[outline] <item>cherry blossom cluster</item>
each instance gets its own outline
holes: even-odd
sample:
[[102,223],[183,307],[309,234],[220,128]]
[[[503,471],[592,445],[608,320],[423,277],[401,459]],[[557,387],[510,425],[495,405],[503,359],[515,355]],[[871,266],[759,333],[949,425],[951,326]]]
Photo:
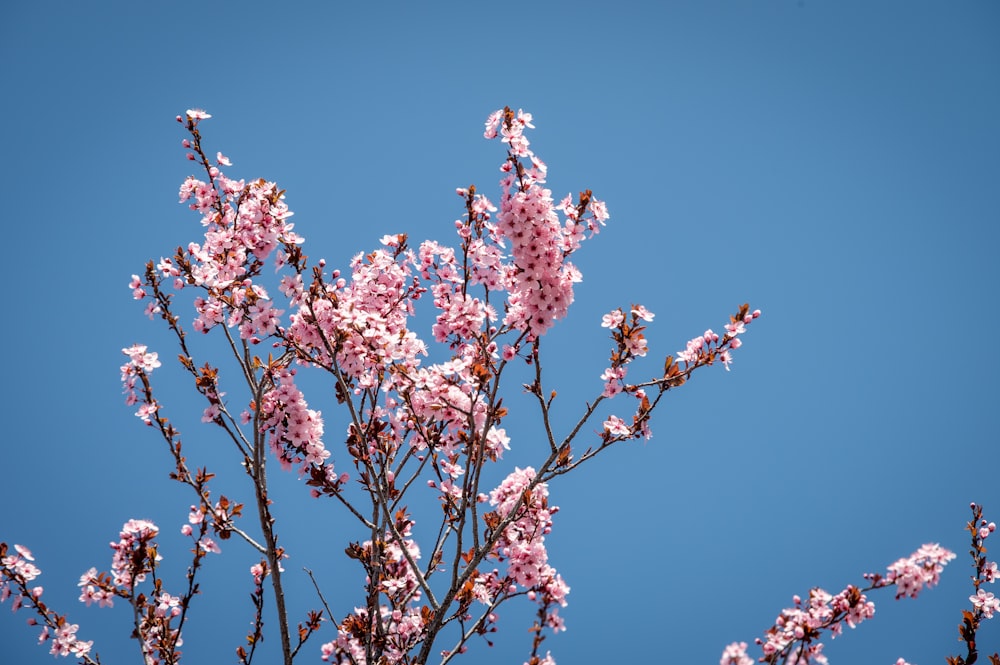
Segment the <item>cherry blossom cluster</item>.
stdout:
[[975,595],[970,596],[970,600],[975,608],[976,612],[982,613],[983,617],[989,619],[993,617],[995,612],[1000,612],[1000,598],[995,597],[994,593],[979,589]]
[[146,575],[152,572],[157,562],[163,559],[157,553],[154,539],[159,533],[158,527],[150,521],[132,519],[125,523],[122,528],[119,541],[110,543],[113,553],[111,572],[115,586],[131,591],[135,584],[145,581]]
[[[487,121],[485,137],[496,137],[498,128],[509,148],[508,160],[503,165],[502,194],[496,228],[500,236],[510,241],[515,271],[510,274],[508,309],[504,322],[514,328],[527,331],[533,336],[543,335],[556,320],[563,318],[573,300],[573,283],[581,281],[580,273],[567,257],[576,250],[587,233],[595,234],[608,217],[606,205],[592,197],[589,191],[582,193],[576,206],[568,196],[558,206],[554,203],[551,190],[541,187],[547,175],[547,167],[530,149],[524,130],[533,127],[531,114],[507,108],[494,112]],[[565,223],[560,222],[558,210],[567,214]],[[588,209],[593,218],[583,218]],[[522,159],[529,160],[530,166],[526,168]]]
[[557,572],[548,562],[548,556],[544,541],[552,526],[551,517],[559,508],[548,505],[548,489],[545,483],[536,482],[536,471],[531,467],[515,469],[497,488],[490,492],[490,502],[499,521],[508,523],[496,543],[494,553],[507,563],[507,579],[528,591],[529,597],[535,600],[546,610],[545,619],[547,626],[556,632],[566,629],[555,605],[565,607],[569,588]]
[[258,406],[259,426],[262,432],[269,432],[269,442],[271,449],[284,467],[289,468],[294,464],[301,464],[303,472],[307,472],[310,466],[322,467],[330,456],[322,441],[324,430],[321,412],[310,409],[304,397],[294,382],[294,370],[283,368],[275,372],[274,387],[263,395]]
[[602,437],[605,446],[616,441],[642,436],[647,439],[653,437],[648,421],[653,407],[644,388],[629,385],[625,381],[629,364],[636,358],[645,356],[649,350],[644,332],[646,328],[642,323],[652,321],[655,315],[643,306],[637,304],[630,307],[630,319],[620,307],[602,316],[602,326],[611,330],[611,336],[615,344],[610,357],[610,364],[599,377],[605,382],[601,398],[612,398],[624,391],[633,395],[639,402],[631,423],[615,415],[610,415],[603,423]]
[[[32,581],[40,575],[41,571],[34,563],[34,558],[30,550],[20,545],[14,544],[15,554],[9,554],[5,544],[2,558],[0,563],[3,567],[4,577],[0,584],[0,602],[6,601],[11,595],[10,585],[12,581],[18,586],[26,588],[27,583]],[[29,596],[35,598],[39,597],[42,592],[42,587],[35,587],[30,594],[21,594],[15,598],[13,608],[15,612]]]
[[620,307],[603,316],[601,326],[610,329],[616,346],[611,355],[609,367],[605,369],[600,378],[606,383],[602,395],[607,398],[613,397],[623,391],[626,385],[624,379],[627,373],[627,366],[634,358],[646,356],[648,349],[647,341],[644,334],[645,328],[640,322],[651,322],[655,316],[642,305],[633,305],[630,309],[630,321]]
[[425,637],[425,621],[419,612],[408,608],[404,610],[383,611],[378,619],[383,625],[378,629],[372,625],[369,609],[359,607],[341,622],[336,639],[321,646],[321,659],[326,662],[341,663],[345,665],[368,665],[369,661],[366,655],[366,643],[374,631],[381,630],[380,639],[384,645],[384,659],[378,662],[406,662],[406,654]]
[[[739,347],[742,343],[738,336],[746,332],[746,326],[761,315],[760,310],[751,311],[745,303],[725,326],[727,332],[722,337],[710,330],[688,342],[686,350],[679,352],[678,359],[684,362],[683,368],[670,356],[666,357],[662,379],[632,385],[625,381],[629,365],[635,358],[647,355],[648,350],[644,323],[652,321],[654,315],[641,305],[632,305],[629,316],[620,308],[613,310],[602,317],[602,327],[611,329],[614,343],[609,365],[600,376],[605,385],[601,398],[612,398],[623,392],[630,394],[638,401],[631,422],[616,415],[610,415],[603,423],[602,448],[615,442],[638,437],[651,438],[650,419],[653,411],[666,391],[683,385],[694,371],[700,367],[714,364],[715,360],[721,360],[728,370],[732,360],[731,350]],[[645,388],[658,388],[658,394],[649,395]]]
[[794,607],[783,610],[772,628],[767,632],[764,640],[759,640],[766,662],[775,662],[776,657],[785,655],[797,642],[803,645],[797,649],[797,663],[825,662],[822,656],[823,643],[813,641],[825,629],[830,630],[831,638],[841,634],[844,623],[853,629],[861,622],[874,616],[875,607],[857,587],[849,586],[834,596],[819,588],[811,589],[807,602],[798,596],[793,597]]
[[760,316],[760,310],[755,310],[751,313],[744,311],[740,317],[731,317],[730,323],[725,325],[725,334],[721,337],[710,329],[706,330],[703,334],[688,341],[685,349],[677,352],[677,359],[684,362],[688,366],[693,366],[712,363],[716,359],[722,362],[728,372],[732,359],[731,351],[740,347],[742,342],[738,335],[744,333],[747,325]]
[[195,554],[209,553],[220,554],[221,548],[212,537],[206,535],[209,524],[206,520],[206,515],[210,516],[210,522],[213,529],[224,539],[228,538],[230,531],[233,527],[233,518],[241,514],[243,506],[238,503],[232,502],[224,495],[210,508],[206,497],[201,506],[191,505],[187,522],[180,529],[181,533],[194,539],[196,545]]
[[[180,187],[180,202],[190,202],[190,208],[201,214],[205,230],[204,243],[189,243],[186,251],[179,250],[175,256],[161,259],[155,268],[159,274],[172,279],[175,290],[189,285],[199,288],[205,293],[195,299],[196,318],[192,327],[204,333],[219,324],[238,328],[240,337],[253,343],[276,332],[282,311],[275,308],[264,286],[254,281],[264,262],[277,248],[283,248],[275,264],[283,265],[290,255],[297,256],[297,246],[304,240],[292,230],[294,225],[287,220],[293,215],[283,200],[283,194],[274,183],[260,180],[248,183],[227,178],[219,167],[231,165],[231,161],[219,152],[211,164],[202,150],[198,122],[212,116],[200,110],[188,110],[185,117],[178,116],[176,120],[186,124],[192,138],[183,141],[191,161],[201,161],[205,167],[207,180],[189,176]],[[135,299],[145,299],[149,294],[150,274],[145,285],[139,275],[133,275],[130,285]],[[147,306],[147,315],[163,314],[170,297],[157,295]]]
[[929,544],[923,546],[907,558],[900,559],[889,566],[887,575],[867,574],[866,578],[870,580],[873,588],[896,585],[896,599],[905,597],[916,598],[922,590],[936,585],[945,566],[950,561],[956,558],[956,554],[935,544]]
[[[825,665],[827,661],[820,638],[829,630],[831,640],[842,634],[844,625],[853,628],[874,616],[875,606],[866,596],[865,592],[890,586],[897,586],[896,598],[911,597],[915,599],[922,589],[937,585],[944,566],[957,557],[954,553],[936,544],[926,544],[906,558],[900,559],[889,566],[886,574],[864,574],[870,585],[863,589],[850,585],[834,596],[818,587],[811,590],[807,599],[794,595],[792,607],[784,609],[764,636],[755,640],[762,652],[760,662],[805,665],[812,663]],[[745,642],[734,643],[725,648],[719,665],[747,665],[751,662]]]
[[417,367],[419,357],[427,354],[425,345],[407,326],[408,317],[413,314],[413,301],[419,298],[423,290],[411,273],[415,256],[402,244],[390,249],[380,249],[365,255],[356,255],[351,263],[352,276],[349,283],[336,270],[333,274],[334,282],[329,284],[318,278],[312,286],[312,297],[305,299],[293,316],[286,336],[302,357],[323,367],[336,369],[357,383],[356,390],[378,387],[378,381],[389,365],[398,364],[408,367]]
[[387,601],[379,606],[379,616],[373,618],[368,608],[357,608],[340,623],[336,639],[321,646],[322,661],[363,665],[368,663],[366,646],[376,634],[381,644],[382,657],[388,662],[405,662],[408,653],[426,637],[427,614],[414,607],[422,597],[419,574],[414,567],[420,556],[419,546],[410,536],[413,522],[398,515],[396,527],[403,539],[398,541],[391,532],[386,534],[386,539],[376,543],[371,541],[352,545],[348,550],[349,556],[362,562],[368,572],[366,583]]
[[723,652],[722,656],[720,660],[720,665],[753,665],[754,660],[747,655],[748,644],[745,642],[734,642],[726,647]]
[[145,385],[146,379],[153,370],[161,366],[157,353],[147,351],[147,346],[138,344],[127,348],[123,348],[122,353],[129,357],[129,362],[121,366],[121,379],[123,383],[123,391],[126,396],[126,404],[130,406],[142,401],[135,415],[148,425],[152,425],[151,418],[159,406],[148,395],[148,390],[143,390],[143,396],[140,398],[136,391],[136,380],[141,380]]
[[[100,607],[112,607],[115,596],[127,600],[135,609],[135,633],[139,639],[146,663],[157,665],[166,662],[175,662],[180,653],[178,649],[183,643],[178,625],[173,625],[173,620],[182,616],[187,599],[169,593],[163,589],[162,582],[156,575],[157,563],[163,559],[158,553],[155,539],[160,529],[151,521],[131,519],[123,525],[118,541],[109,543],[113,553],[110,573],[99,573],[93,567],[82,575],[78,584],[81,588],[80,601],[88,605],[95,603]],[[219,551],[207,536],[196,558],[196,564],[205,551]],[[152,589],[148,595],[139,592],[138,585],[145,582],[151,577]]]
[[43,592],[43,586],[29,586],[42,572],[34,563],[34,557],[28,548],[15,544],[12,553],[6,543],[0,543],[0,604],[13,597],[11,609],[15,612],[24,607],[33,609],[41,621],[33,617],[28,620],[29,625],[43,625],[38,640],[39,644],[43,644],[51,640],[50,653],[55,656],[76,657],[87,663],[95,663],[89,656],[94,642],[78,640],[76,636],[79,626],[68,622],[65,616],[56,614],[41,599]]

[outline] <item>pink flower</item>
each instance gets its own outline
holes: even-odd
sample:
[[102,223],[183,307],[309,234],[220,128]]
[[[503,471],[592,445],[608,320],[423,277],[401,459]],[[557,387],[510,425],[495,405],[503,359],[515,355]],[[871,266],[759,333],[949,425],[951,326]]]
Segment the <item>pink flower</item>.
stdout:
[[647,322],[652,322],[655,315],[651,312],[641,305],[635,305],[631,311],[634,314],[641,319]]
[[[607,219],[609,219],[609,214],[605,202],[595,199],[591,199],[589,207],[592,214],[593,214],[594,218],[600,225],[604,225]],[[598,227],[593,227],[593,231],[597,234]]]
[[724,650],[720,661],[720,665],[753,665],[754,661],[745,653],[749,645],[745,642],[734,643],[727,646]]
[[207,119],[211,118],[212,116],[203,110],[199,109],[190,109],[186,111],[186,116],[192,120],[196,120]]
[[996,598],[992,592],[986,592],[982,589],[979,589],[976,595],[968,597],[976,610],[981,611],[984,617],[988,619],[993,617],[994,612],[1000,612],[1000,598]]
[[66,657],[71,655],[78,656],[83,656],[89,653],[92,646],[92,641],[87,642],[83,642],[76,639],[76,633],[79,627],[77,624],[71,624],[65,623],[55,631],[53,642],[50,653],[54,655]]
[[147,294],[143,287],[142,281],[138,275],[133,274],[129,286],[133,291],[133,298],[137,300],[144,298]]
[[499,109],[490,114],[485,123],[484,137],[491,140],[497,136],[497,128],[503,116],[503,109]]
[[622,365],[617,367],[610,367],[605,369],[600,378],[605,381],[605,386],[602,395],[607,398],[611,398],[622,392],[623,388],[621,384],[627,373],[627,368]]
[[154,403],[142,403],[139,407],[135,414],[139,418],[148,425],[151,425],[151,419],[155,414],[158,409],[158,405]]
[[144,581],[147,573],[152,571],[155,564],[161,558],[158,554],[153,558],[149,557],[156,551],[154,539],[158,533],[158,527],[150,521],[133,519],[124,524],[118,542],[109,544],[114,552],[111,569],[114,585],[131,590],[135,583]]
[[99,584],[96,568],[91,568],[81,576],[78,586],[82,588],[81,594],[79,600],[89,606],[92,602],[96,602],[99,607],[112,607],[114,594],[110,591],[95,585]]
[[215,541],[211,537],[205,536],[200,539],[199,544],[202,548],[208,552],[219,554],[221,553],[221,549]]
[[170,617],[175,617],[179,615],[181,611],[179,606],[180,598],[164,592],[160,595],[155,612],[156,616],[161,617],[165,617],[169,614]]
[[926,544],[906,559],[901,559],[889,566],[884,584],[896,584],[897,590],[896,599],[906,596],[916,598],[922,589],[936,585],[944,566],[950,561],[957,557],[954,553],[936,544]]
[[625,421],[615,415],[611,415],[603,424],[606,432],[613,437],[627,437],[631,435],[631,430]]
[[624,315],[621,309],[617,309],[603,315],[601,326],[607,328],[612,328],[612,329],[620,327],[624,320]]
[[158,354],[154,352],[147,352],[147,347],[144,345],[132,345],[134,346],[122,349],[122,352],[129,357],[132,365],[141,370],[148,373],[161,366],[161,364],[158,360]]
[[204,410],[201,420],[204,423],[210,423],[216,421],[220,416],[220,408],[218,404],[212,404]]

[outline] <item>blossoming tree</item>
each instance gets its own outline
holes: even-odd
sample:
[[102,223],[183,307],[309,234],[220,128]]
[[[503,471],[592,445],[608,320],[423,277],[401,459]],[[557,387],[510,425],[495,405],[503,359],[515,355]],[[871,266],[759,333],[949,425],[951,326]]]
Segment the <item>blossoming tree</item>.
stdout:
[[[564,432],[550,418],[555,394],[543,369],[543,338],[566,315],[581,275],[569,259],[608,219],[607,207],[588,190],[556,201],[545,186],[547,167],[528,146],[532,115],[506,108],[489,115],[484,136],[506,143],[498,208],[473,186],[456,190],[465,207],[454,247],[428,241],[413,247],[405,234],[384,236],[378,249],[355,256],[346,273],[307,258],[282,192],[274,182],[234,180],[222,171],[231,161],[220,153],[210,159],[199,128],[209,114],[195,109],[178,118],[189,134],[183,145],[203,174],[185,179],[179,195],[201,218],[205,238],[145,267],[130,283],[133,295],[174,334],[182,366],[204,403],[203,419],[232,444],[234,465],[246,478],[250,507],[212,491],[213,472],[189,466],[181,442],[150,377],[161,364],[158,355],[140,344],[127,348],[121,370],[127,402],[164,441],[173,461],[169,477],[191,488],[193,500],[181,532],[194,543],[185,581],[169,581],[160,575],[159,526],[133,518],[122,527],[108,573],[91,568],[80,577],[81,601],[103,607],[119,602],[132,607],[133,630],[144,663],[177,664],[186,624],[195,614],[203,559],[220,551],[218,541],[236,538],[260,555],[248,574],[254,617],[251,630],[234,650],[239,663],[251,663],[264,634],[264,607],[272,606],[284,665],[290,665],[328,623],[307,657],[354,665],[447,663],[467,650],[472,640],[495,633],[501,607],[520,598],[536,605],[528,665],[554,663],[542,646],[547,634],[562,631],[568,586],[549,559],[545,544],[558,508],[549,503],[549,484],[622,440],[651,437],[651,420],[665,393],[683,385],[695,370],[720,362],[727,370],[747,328],[761,313],[742,304],[718,333],[708,330],[690,340],[652,376],[629,380],[631,361],[647,355],[646,327],[655,316],[640,304],[623,305],[602,317],[612,343],[601,386]],[[289,608],[283,588],[286,570],[267,467],[274,463],[299,474],[313,497],[347,513],[356,524],[356,539],[345,542],[347,556],[365,571],[355,611],[336,617],[318,590],[315,608]],[[929,544],[867,582],[833,595],[816,588],[785,611],[759,642],[765,663],[825,662],[819,637],[870,618],[874,608],[864,592],[895,585],[898,597],[917,595],[955,554]],[[77,637],[78,627],[44,603],[32,554],[24,546],[0,543],[0,599],[30,610],[53,654],[100,663],[92,643]],[[529,382],[515,385],[535,400],[539,453],[533,466],[506,468],[509,377],[514,366],[528,371]],[[995,528],[974,505],[973,543],[980,548],[973,610],[965,619],[969,655],[952,662],[973,663],[977,623],[999,609],[996,599],[979,586],[996,578],[996,564],[987,562],[981,544]],[[347,426],[334,448],[323,417],[299,387],[305,371],[325,377]],[[189,343],[189,331],[218,337],[232,371],[195,355]],[[412,329],[418,300],[433,301],[432,343]],[[420,532],[407,503],[437,503],[440,517]],[[747,643],[726,646],[721,663],[748,664]]]

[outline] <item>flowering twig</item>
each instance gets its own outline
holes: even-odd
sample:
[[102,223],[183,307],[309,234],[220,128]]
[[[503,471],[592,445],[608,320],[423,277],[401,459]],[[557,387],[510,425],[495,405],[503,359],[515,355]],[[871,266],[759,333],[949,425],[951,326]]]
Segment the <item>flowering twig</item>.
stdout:
[[[987,560],[985,542],[988,537],[996,531],[996,524],[983,518],[983,507],[973,502],[970,506],[972,513],[972,518],[965,527],[971,533],[971,547],[969,553],[976,571],[972,578],[975,593],[969,599],[973,606],[973,610],[963,610],[963,620],[959,627],[960,640],[965,643],[967,651],[965,656],[947,657],[948,665],[971,665],[978,660],[976,635],[983,620],[993,618],[994,614],[1000,613],[1000,600],[994,593],[985,591],[982,586],[987,583],[992,584],[998,579],[998,564]],[[1000,654],[995,653],[990,656],[992,665],[1000,665]]]

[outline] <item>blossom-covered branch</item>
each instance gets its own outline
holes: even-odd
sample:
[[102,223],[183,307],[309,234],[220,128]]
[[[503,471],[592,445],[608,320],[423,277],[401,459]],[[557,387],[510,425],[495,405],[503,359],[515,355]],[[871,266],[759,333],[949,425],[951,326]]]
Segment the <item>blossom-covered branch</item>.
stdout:
[[[895,599],[916,598],[923,590],[937,585],[944,567],[957,555],[937,544],[926,544],[909,556],[898,560],[889,566],[885,574],[864,574],[867,584],[864,588],[850,585],[834,596],[819,588],[812,589],[807,600],[795,595],[793,607],[783,610],[771,628],[756,643],[763,653],[758,662],[787,665],[827,664],[821,640],[827,632],[832,640],[842,634],[845,625],[852,629],[874,616],[875,607],[865,594],[876,589],[896,587]],[[966,528],[972,535],[972,547],[970,551],[976,570],[973,582],[976,593],[969,598],[974,610],[963,610],[963,622],[959,627],[960,634],[968,649],[966,657],[947,657],[948,665],[970,665],[978,659],[975,637],[981,622],[1000,612],[1000,600],[980,587],[997,579],[997,564],[986,560],[984,542],[996,529],[995,523],[984,520],[982,506],[972,503],[973,518]],[[724,649],[719,665],[751,665],[755,662],[748,654],[747,642],[734,642]],[[1000,656],[994,654],[991,658],[992,665],[1000,665]],[[895,665],[910,665],[900,658]]]

